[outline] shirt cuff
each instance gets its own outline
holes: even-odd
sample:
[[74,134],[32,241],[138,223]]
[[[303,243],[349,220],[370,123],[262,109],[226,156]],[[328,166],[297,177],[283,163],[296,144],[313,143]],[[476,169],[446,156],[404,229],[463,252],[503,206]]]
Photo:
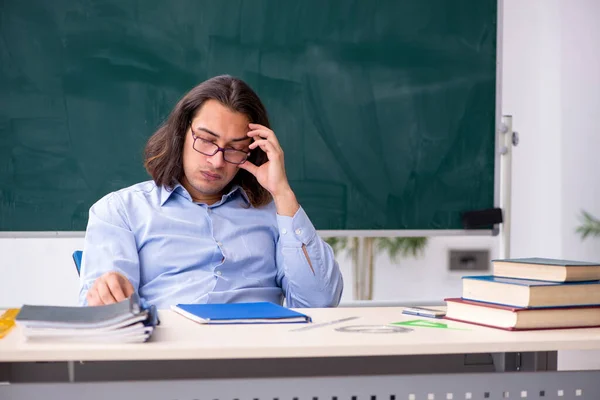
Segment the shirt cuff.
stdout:
[[303,244],[308,244],[313,240],[316,235],[316,231],[312,223],[301,206],[293,217],[284,216],[277,214],[277,220],[280,240],[284,245],[288,245],[296,247],[299,247]]

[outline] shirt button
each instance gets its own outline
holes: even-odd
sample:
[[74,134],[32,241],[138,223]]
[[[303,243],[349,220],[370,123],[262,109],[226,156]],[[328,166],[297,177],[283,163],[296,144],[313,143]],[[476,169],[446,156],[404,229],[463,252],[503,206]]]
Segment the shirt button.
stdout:
[[285,235],[286,233],[287,235],[287,229],[283,228],[285,229],[282,229],[281,233]]
[[298,235],[301,235],[302,233],[302,229],[296,229],[295,233]]
[[222,276],[222,272],[220,270],[215,273],[219,276]]
[[217,242],[217,245],[220,247],[222,247],[222,242]]

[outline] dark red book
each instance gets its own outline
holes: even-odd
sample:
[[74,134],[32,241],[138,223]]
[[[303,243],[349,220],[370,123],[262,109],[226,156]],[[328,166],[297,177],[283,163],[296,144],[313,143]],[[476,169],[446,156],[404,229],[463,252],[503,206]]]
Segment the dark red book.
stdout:
[[507,330],[561,329],[570,328],[600,327],[600,305],[564,307],[522,308],[463,299],[459,298],[445,298],[447,306],[445,318],[451,320]]

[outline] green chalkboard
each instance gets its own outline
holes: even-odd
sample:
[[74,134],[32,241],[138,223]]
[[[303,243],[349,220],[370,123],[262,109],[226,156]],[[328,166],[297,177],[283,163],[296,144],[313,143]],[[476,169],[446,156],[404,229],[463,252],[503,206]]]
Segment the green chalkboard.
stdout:
[[461,211],[494,207],[496,88],[497,0],[218,0],[0,0],[0,231],[85,231],[89,206],[106,193],[150,178],[142,167],[143,145],[182,95],[193,86],[214,75],[231,74],[246,80],[263,99],[285,152],[288,176],[298,197],[318,229],[367,230],[417,229],[424,230],[461,229]]

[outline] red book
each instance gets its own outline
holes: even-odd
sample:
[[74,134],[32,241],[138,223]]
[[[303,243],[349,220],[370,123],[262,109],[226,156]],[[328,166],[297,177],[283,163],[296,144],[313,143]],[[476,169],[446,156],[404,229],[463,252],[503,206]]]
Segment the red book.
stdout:
[[600,327],[600,305],[565,307],[522,308],[455,298],[445,298],[447,306],[445,319],[508,330],[560,329],[571,328]]

